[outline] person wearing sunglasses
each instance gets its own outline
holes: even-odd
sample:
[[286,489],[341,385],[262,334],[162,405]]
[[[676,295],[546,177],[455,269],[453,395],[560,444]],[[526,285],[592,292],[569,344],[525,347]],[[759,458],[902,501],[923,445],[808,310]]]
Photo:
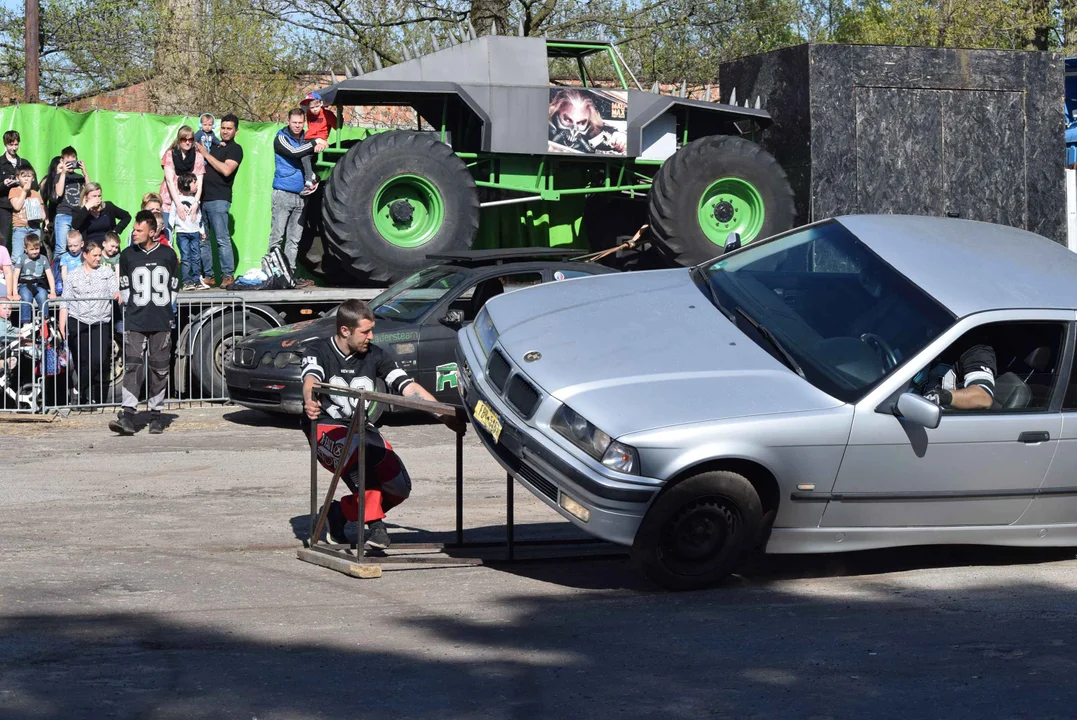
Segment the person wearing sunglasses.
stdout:
[[[164,153],[161,160],[164,176],[159,192],[162,200],[162,208],[163,222],[161,228],[166,230],[170,226],[168,216],[173,210],[173,201],[180,196],[177,181],[178,176],[187,173],[193,174],[196,179],[193,196],[196,204],[200,202],[205,171],[205,162],[202,156],[194,150],[194,130],[189,125],[183,125],[179,129],[173,143]],[[187,221],[188,208],[184,206],[175,208],[180,220]]]

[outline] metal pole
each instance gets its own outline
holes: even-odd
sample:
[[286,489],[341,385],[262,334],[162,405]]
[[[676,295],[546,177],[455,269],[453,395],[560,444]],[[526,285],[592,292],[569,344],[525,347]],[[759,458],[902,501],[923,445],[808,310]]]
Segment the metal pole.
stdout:
[[[334,474],[330,481],[325,501],[319,512],[313,535],[316,537],[320,535],[325,524],[327,515],[338,483],[342,475],[346,459],[346,455],[342,454],[341,458],[337,460]],[[356,420],[358,416],[353,414],[353,419],[349,426],[343,445],[346,451],[350,446],[351,442],[355,435],[356,429]]]
[[[463,433],[457,431],[456,436],[456,456],[455,460],[456,480],[456,545],[462,545],[464,541],[463,520]],[[464,412],[457,409],[456,414],[457,419],[460,420],[464,418]]]
[[507,516],[506,529],[507,551],[507,559],[510,561],[514,560],[514,485],[513,478],[511,473],[507,473],[507,486],[506,490],[507,494]]
[[310,481],[311,485],[310,508],[310,537],[309,546],[313,546],[317,540],[314,534],[318,514],[317,479],[318,471],[317,448],[317,420],[311,420],[310,425],[309,440],[311,451],[311,468]]
[[26,62],[25,85],[25,95],[24,99],[26,103],[37,103],[39,98],[39,0],[25,0],[25,48]]
[[[365,550],[365,501],[366,479],[366,459],[367,455],[366,440],[366,433],[367,415],[365,394],[361,393],[357,408],[359,425],[358,436],[358,524],[357,557],[360,564],[364,558]],[[347,454],[347,447],[344,453]]]

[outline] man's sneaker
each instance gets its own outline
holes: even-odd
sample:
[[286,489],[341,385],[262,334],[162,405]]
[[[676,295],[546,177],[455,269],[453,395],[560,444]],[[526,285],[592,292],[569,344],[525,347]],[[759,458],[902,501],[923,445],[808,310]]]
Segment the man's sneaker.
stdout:
[[234,280],[233,276],[229,275],[222,278],[220,285],[221,288],[226,288],[232,284],[233,284]]
[[309,182],[299,194],[301,196],[305,197],[310,195],[316,191],[318,187],[318,183],[311,184]]
[[154,414],[149,424],[148,433],[154,435],[163,434],[165,427],[164,423],[159,414]]
[[110,421],[108,426],[110,430],[121,435],[131,435],[135,434],[136,430],[133,419],[133,413],[123,412],[121,411],[118,415],[116,420]]
[[202,283],[208,288],[212,288],[217,286],[216,280],[213,277],[203,278]]
[[391,543],[384,521],[378,520],[368,523],[368,535],[365,544],[370,547],[378,549],[387,549]]
[[192,280],[190,280],[183,283],[182,288],[183,291],[193,291],[201,288],[200,286]]
[[209,289],[211,286],[207,283],[205,279],[200,277],[197,281],[194,282],[196,290],[202,290]]
[[331,504],[327,516],[328,535],[334,544],[344,544],[349,542],[345,532],[345,527],[347,520],[343,512],[339,501],[334,500]]
[[307,278],[301,278],[296,281],[295,288],[298,289],[302,289],[314,286],[314,281]]

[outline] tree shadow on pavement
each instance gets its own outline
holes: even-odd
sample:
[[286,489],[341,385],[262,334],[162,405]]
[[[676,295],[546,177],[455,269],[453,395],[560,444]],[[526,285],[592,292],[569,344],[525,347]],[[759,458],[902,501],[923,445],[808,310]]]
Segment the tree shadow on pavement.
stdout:
[[[9,615],[0,621],[0,718],[394,718],[720,717],[725,718],[919,718],[1072,717],[1077,695],[1073,646],[1077,631],[1073,594],[1048,583],[974,583],[961,589],[905,589],[871,578],[851,594],[816,586],[734,587],[684,594],[617,592],[550,593],[541,583],[518,595],[491,591],[468,607],[429,596],[396,597],[390,580],[365,585],[338,576],[318,584],[324,601],[304,610],[283,606],[281,617],[245,627],[246,611],[216,617],[227,624],[219,630],[200,613],[96,613]],[[278,638],[274,627],[303,617],[303,640]],[[398,603],[397,608],[371,608],[364,613],[364,603]]]

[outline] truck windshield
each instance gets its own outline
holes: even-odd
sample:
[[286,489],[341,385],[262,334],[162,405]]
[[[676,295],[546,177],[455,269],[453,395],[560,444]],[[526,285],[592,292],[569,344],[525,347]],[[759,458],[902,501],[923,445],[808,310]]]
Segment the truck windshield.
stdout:
[[435,266],[423,270],[398,282],[376,297],[370,304],[376,318],[395,321],[410,322],[418,320],[447,294],[463,282],[468,274],[450,266]]
[[[805,379],[829,394],[846,402],[855,402],[898,365],[922,349],[954,321],[953,315],[885,262],[840,223],[831,220],[744,250],[699,268],[704,294],[738,325],[742,331],[786,364],[802,370]],[[735,320],[747,315],[754,323]]]

